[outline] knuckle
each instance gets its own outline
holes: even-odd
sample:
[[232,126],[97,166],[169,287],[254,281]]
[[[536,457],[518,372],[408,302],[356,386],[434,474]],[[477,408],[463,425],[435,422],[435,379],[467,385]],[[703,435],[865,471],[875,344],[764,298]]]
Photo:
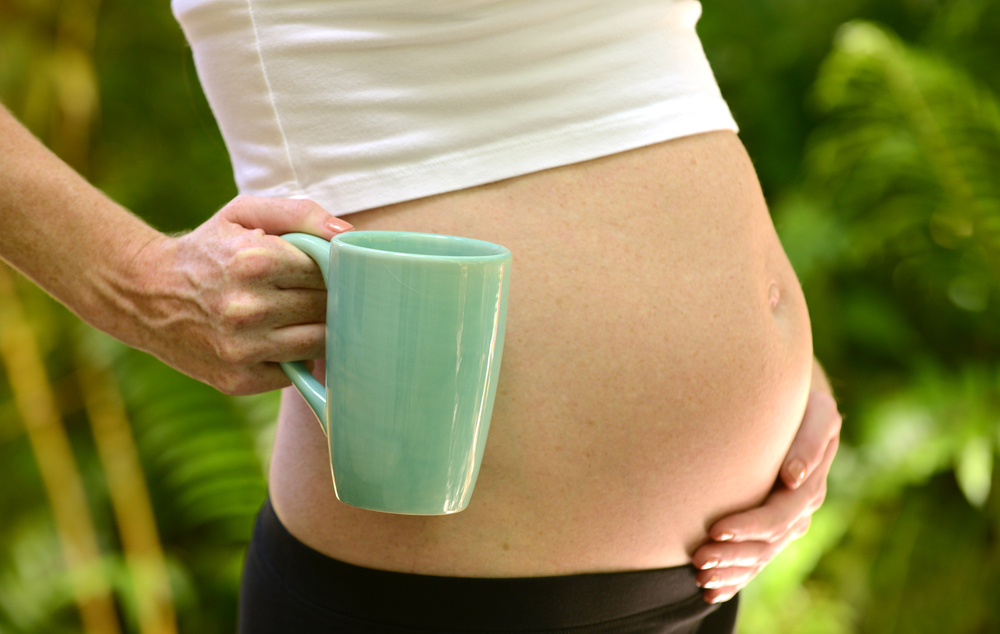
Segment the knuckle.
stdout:
[[240,207],[245,207],[255,205],[258,199],[256,196],[250,194],[242,193],[236,196],[229,204]]
[[217,356],[226,366],[240,366],[246,363],[250,357],[249,352],[245,346],[238,340],[230,336],[220,336],[215,340],[214,348]]
[[256,202],[256,197],[248,194],[240,194],[231,200],[222,208],[221,213],[226,215],[248,209],[254,206]]
[[321,212],[325,213],[319,204],[309,199],[296,199],[296,200],[293,206],[293,213],[300,218],[306,218],[316,213]]
[[716,560],[720,562],[716,567],[723,565],[723,557],[713,549],[703,547],[697,551],[692,559],[692,563],[697,567],[700,568],[708,562],[712,560]]
[[741,534],[747,536],[747,541],[760,541],[765,542],[770,541],[777,528],[780,518],[772,511],[766,515],[760,514],[749,520],[743,528]]
[[822,408],[826,411],[836,410],[837,408],[836,402],[832,395],[822,391],[817,390],[812,393],[812,397],[815,405]]
[[769,534],[765,541],[771,545],[778,544],[782,541],[783,537],[791,531],[795,524],[798,518],[792,518],[780,522],[776,528],[776,530]]
[[[237,279],[248,281],[260,281],[265,280],[274,275],[279,268],[278,254],[271,249],[258,244],[241,248],[231,257],[228,268],[231,276]],[[262,230],[257,230],[253,232],[258,238],[264,235]]]
[[839,427],[843,420],[842,414],[840,412],[836,402],[831,399],[829,413],[832,419],[836,424]]
[[810,500],[820,496],[825,496],[827,484],[826,479],[826,474],[823,474],[823,477],[817,477],[812,479],[806,492]]
[[239,373],[231,372],[233,373],[226,373],[219,378],[215,386],[220,392],[230,396],[240,396],[253,393],[252,381]]
[[842,423],[842,418],[836,400],[830,395],[821,392],[819,403],[822,412],[830,423],[832,428],[839,429]]
[[239,396],[241,395],[234,382],[224,381],[217,385],[216,384],[217,389],[222,393],[228,396]]
[[225,298],[220,313],[219,331],[225,336],[227,341],[224,345],[234,345],[232,338],[238,336],[242,330],[258,322],[262,313],[260,303],[252,295],[234,293]]
[[812,498],[813,511],[819,508],[824,503],[827,493],[827,487],[825,481]]
[[783,551],[785,545],[781,543],[770,544],[763,552],[762,551],[760,568],[762,569],[766,564],[771,562],[775,557]]
[[830,433],[831,437],[838,437],[841,431],[843,423],[843,418],[838,409],[834,408],[834,409],[831,415],[831,429]]
[[810,492],[810,499],[822,499],[825,497],[827,489],[827,484],[825,476],[824,478],[817,478],[815,483],[812,484],[812,489]]
[[793,539],[798,539],[804,536],[808,531],[811,526],[812,521],[810,517],[806,517],[803,522],[801,522],[795,532]]
[[228,365],[238,365],[241,359],[239,352],[235,347],[223,342],[216,347],[217,355],[222,362]]
[[830,452],[831,458],[836,455],[839,448],[840,439],[839,436],[839,430],[838,428],[837,433],[833,434],[827,447],[827,451]]
[[759,541],[767,541],[773,532],[773,525],[768,526],[766,521],[760,520],[754,520],[745,527],[743,534],[748,536],[748,540]]

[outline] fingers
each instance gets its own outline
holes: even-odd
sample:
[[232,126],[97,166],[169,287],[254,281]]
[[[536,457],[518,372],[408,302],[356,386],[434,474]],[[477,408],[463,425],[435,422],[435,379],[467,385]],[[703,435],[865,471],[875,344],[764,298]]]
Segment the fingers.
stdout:
[[325,357],[325,323],[310,323],[271,329],[254,339],[245,339],[227,338],[226,341],[234,342],[231,348],[222,351],[218,356],[233,369],[255,367],[261,363],[316,359]]
[[274,340],[274,353],[269,355],[267,361],[274,362],[321,359],[325,358],[325,323],[313,323],[307,324],[288,326],[275,330],[276,336]]
[[253,304],[253,310],[256,318],[246,317],[243,322],[244,326],[260,327],[270,329],[277,329],[306,324],[321,324],[326,321],[326,290],[291,289],[289,290],[271,290],[267,292],[247,297],[247,301]]
[[737,586],[731,586],[706,590],[703,595],[704,600],[708,603],[713,604],[727,601],[733,598],[737,592],[743,588],[746,584],[744,584]]
[[806,516],[793,525],[791,529],[774,542],[710,542],[699,549],[692,558],[692,563],[699,571],[696,576],[696,584],[705,590],[702,598],[710,604],[728,600],[744,587],[779,553],[791,542],[803,536],[807,532],[812,517]]
[[704,582],[700,578],[701,572],[696,582],[699,586],[704,588],[703,599],[707,603],[712,604],[730,600],[737,592],[743,588],[759,573],[764,565],[748,567],[739,567],[728,569],[722,569],[706,576]]
[[281,235],[294,232],[303,232],[329,240],[338,234],[353,228],[351,224],[334,216],[313,201],[302,199],[286,199],[264,198],[243,195],[236,198],[220,211],[220,215],[227,220],[250,230],[259,229],[270,235]]
[[320,270],[308,256],[273,234],[302,232],[328,239],[353,227],[348,223],[339,221],[313,202],[305,200],[284,200],[239,196],[191,233],[168,239],[163,246],[164,274],[155,310],[150,309],[151,351],[178,369],[229,394],[249,394],[283,387],[289,383],[275,362],[323,357],[326,292]]
[[318,323],[292,326],[273,330],[269,340],[235,350],[224,356],[224,364],[217,364],[203,380],[226,394],[235,395],[255,394],[282,388],[291,384],[277,362],[301,360],[322,359],[325,353],[325,324]]
[[269,345],[284,340],[276,337],[275,329],[306,324],[321,324],[325,322],[326,306],[326,291],[298,289],[277,291],[273,289],[257,292],[251,290],[227,292],[221,302],[211,335],[216,350],[226,356],[238,357],[253,362],[268,360],[276,360],[265,354],[252,354],[251,350],[266,350]]
[[780,473],[783,482],[791,489],[795,489],[809,478],[822,461],[826,449],[832,438],[839,437],[842,421],[835,401],[831,395],[821,391],[814,390],[810,392],[802,422],[787,454]]
[[767,542],[709,542],[700,548],[692,558],[692,564],[702,572],[697,578],[701,581],[707,581],[710,577],[709,571],[735,567],[750,567],[763,563],[769,562],[777,552],[780,546]]
[[220,268],[224,269],[225,281],[229,290],[236,290],[242,287],[252,289],[258,293],[276,289],[308,289],[325,291],[325,286],[320,269],[310,257],[281,238],[255,233],[247,233],[233,243]]
[[811,515],[824,502],[826,491],[826,478],[839,444],[839,438],[835,437],[828,444],[819,465],[808,479],[796,490],[780,487],[768,497],[762,506],[721,519],[710,528],[709,534],[715,541],[752,541],[775,542],[791,529],[803,517]]
[[287,257],[280,258],[280,264],[275,269],[269,280],[272,285],[279,289],[308,289],[326,291],[326,286],[318,264],[303,252],[282,239],[270,236],[265,237],[273,241],[284,252]]
[[699,572],[696,578],[696,584],[700,587],[707,589],[716,589],[732,587],[740,588],[746,585],[759,571],[763,566],[758,567],[754,566],[750,567],[731,567]]
[[803,536],[807,531],[811,522],[811,516],[805,516],[792,525],[787,531],[772,541],[722,542],[708,542],[697,550],[692,558],[692,564],[701,571],[698,580],[708,580],[712,571],[722,572],[726,569],[735,567],[739,568],[762,567],[768,563],[791,542]]
[[205,381],[225,394],[233,396],[256,394],[280,389],[291,384],[281,367],[276,363],[262,363],[245,370],[227,373],[219,373]]
[[811,391],[802,422],[782,467],[780,477],[781,482],[760,507],[720,519],[708,532],[713,540],[699,548],[692,557],[692,564],[699,569],[695,582],[705,590],[703,597],[709,604],[729,600],[792,541],[807,533],[812,514],[823,504],[826,493],[826,480],[839,444],[839,435],[842,421],[833,398],[825,392]]
[[[239,195],[217,214],[219,219],[239,228],[236,234],[243,239],[235,264],[248,270],[247,276],[265,278],[279,288],[324,288],[321,274],[316,264],[302,252],[277,237],[290,232],[302,232],[318,236],[328,240],[340,233],[354,229],[351,224],[333,216],[316,203],[303,199],[273,199]],[[257,233],[239,233],[244,230]]]
[[326,306],[327,294],[326,290],[295,289],[280,291],[280,300],[283,312],[274,314],[280,316],[280,321],[276,319],[273,322],[275,326],[280,328],[305,324],[324,324],[326,319]]

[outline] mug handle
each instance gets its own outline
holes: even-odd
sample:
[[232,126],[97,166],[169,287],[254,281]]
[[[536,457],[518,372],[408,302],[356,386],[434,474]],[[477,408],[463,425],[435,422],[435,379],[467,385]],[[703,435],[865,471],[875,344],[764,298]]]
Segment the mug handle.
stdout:
[[[301,360],[291,362],[281,362],[280,365],[294,386],[301,395],[317,417],[325,434],[329,437],[329,422],[327,418],[327,405],[326,386],[315,378],[308,370]],[[285,240],[302,251],[316,262],[320,269],[325,285],[329,285],[328,275],[331,245],[329,241],[305,233],[291,233],[280,236]]]

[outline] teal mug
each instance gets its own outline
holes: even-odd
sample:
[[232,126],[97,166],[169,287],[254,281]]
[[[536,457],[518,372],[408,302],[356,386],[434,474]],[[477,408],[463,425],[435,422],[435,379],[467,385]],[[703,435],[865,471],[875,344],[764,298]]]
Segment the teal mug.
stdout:
[[352,506],[383,512],[425,515],[449,514],[463,510],[469,503],[478,474],[491,418],[503,346],[511,262],[510,250],[488,242],[440,235],[381,231],[356,231],[337,235],[331,243],[307,234],[287,234],[283,238],[309,255],[321,267],[328,289],[325,386],[314,378],[301,361],[280,364],[317,416],[328,438],[334,487],[338,499]]

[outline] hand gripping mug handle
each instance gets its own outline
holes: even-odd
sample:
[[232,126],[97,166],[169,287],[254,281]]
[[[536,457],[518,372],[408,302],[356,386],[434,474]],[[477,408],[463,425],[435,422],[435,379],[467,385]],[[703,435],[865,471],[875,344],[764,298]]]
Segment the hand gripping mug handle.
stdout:
[[[327,418],[327,405],[326,386],[315,378],[308,370],[302,361],[280,362],[282,368],[295,387],[316,415],[325,434],[329,437],[329,422]],[[329,267],[331,243],[323,239],[308,234],[298,233],[291,233],[280,236],[285,240],[301,250],[315,261],[320,268],[325,285],[329,286],[328,273]]]

